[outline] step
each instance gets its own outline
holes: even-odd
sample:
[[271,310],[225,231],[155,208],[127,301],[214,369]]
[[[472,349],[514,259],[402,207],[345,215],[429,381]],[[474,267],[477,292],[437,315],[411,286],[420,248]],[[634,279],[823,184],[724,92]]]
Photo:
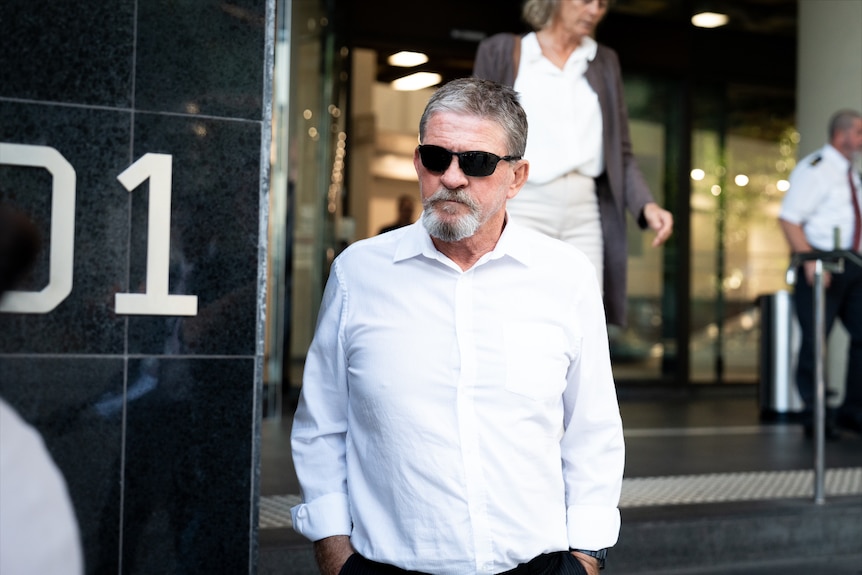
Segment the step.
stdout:
[[[705,573],[743,573],[750,568],[755,572],[770,565],[793,564],[809,561],[819,565],[836,560],[857,566],[848,575],[862,573],[862,546],[862,496],[831,497],[823,504],[815,504],[811,498],[630,508],[622,508],[622,524],[619,543],[612,550],[605,573],[637,575]],[[841,571],[815,570],[807,573],[828,573],[838,575]]]
[[259,530],[259,538],[258,575],[320,575],[315,562],[312,545],[308,540],[294,532],[292,528],[284,527],[268,528]]
[[[811,472],[774,472],[634,479],[626,481],[621,505],[622,523],[619,541],[610,554],[606,574],[652,575],[660,573],[672,575],[741,575],[748,572],[765,575],[774,567],[776,574],[790,575],[788,565],[805,573],[839,575],[858,575],[862,570],[862,540],[862,469],[828,470],[825,503],[815,504],[811,495]],[[299,500],[296,496],[266,497],[261,507],[261,528],[259,534],[259,575],[313,575],[317,573],[311,544],[289,527],[288,508]],[[805,565],[816,565],[825,569],[805,571]]]

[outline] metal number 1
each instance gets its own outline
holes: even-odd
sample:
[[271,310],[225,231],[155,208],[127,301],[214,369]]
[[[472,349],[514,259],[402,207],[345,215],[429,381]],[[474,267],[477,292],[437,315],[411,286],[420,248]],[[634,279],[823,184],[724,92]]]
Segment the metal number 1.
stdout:
[[198,297],[191,295],[173,295],[168,293],[169,281],[172,157],[165,154],[147,153],[120,174],[117,178],[130,193],[143,183],[149,179],[148,241],[147,248],[147,276],[145,293],[119,293],[115,295],[115,310],[117,314],[144,315],[195,316],[197,312]]

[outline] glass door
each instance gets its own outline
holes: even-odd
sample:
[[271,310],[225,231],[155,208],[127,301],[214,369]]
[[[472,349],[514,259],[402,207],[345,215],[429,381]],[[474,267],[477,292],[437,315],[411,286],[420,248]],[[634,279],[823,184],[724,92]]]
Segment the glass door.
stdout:
[[760,336],[758,296],[788,288],[784,280],[789,254],[777,217],[789,174],[795,164],[796,147],[799,138],[794,126],[794,93],[760,87],[731,85],[726,87],[703,86],[695,92],[690,204],[691,222],[690,380],[695,383],[754,383],[758,381],[758,359]]
[[266,359],[264,405],[264,416],[279,416],[283,398],[294,399],[300,384],[303,360],[312,337],[320,301],[330,264],[338,249],[335,223],[341,211],[346,141],[345,123],[347,51],[338,48],[333,20],[323,0],[279,0],[276,40],[271,189],[270,206]]

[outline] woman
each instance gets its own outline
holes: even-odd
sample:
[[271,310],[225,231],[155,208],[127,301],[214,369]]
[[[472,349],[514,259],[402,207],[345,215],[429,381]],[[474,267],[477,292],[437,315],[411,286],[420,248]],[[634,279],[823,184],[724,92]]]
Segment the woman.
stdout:
[[597,43],[592,36],[608,9],[608,0],[526,0],[521,16],[535,30],[521,38],[512,34],[498,34],[481,42],[476,55],[473,75],[514,86],[531,122],[525,157],[530,160],[530,179],[515,199],[508,201],[508,213],[519,222],[579,247],[591,258],[603,287],[608,324],[626,325],[626,209],[636,218],[641,228],[651,227],[657,233],[652,245],[659,246],[672,234],[673,216],[655,202],[632,153],[618,57],[613,50]]

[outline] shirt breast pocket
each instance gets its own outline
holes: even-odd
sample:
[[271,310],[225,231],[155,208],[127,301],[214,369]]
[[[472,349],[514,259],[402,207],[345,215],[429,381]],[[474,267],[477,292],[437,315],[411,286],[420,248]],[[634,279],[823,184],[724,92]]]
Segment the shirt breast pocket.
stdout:
[[566,386],[566,375],[572,356],[565,333],[561,326],[529,322],[519,322],[505,326],[504,331],[506,354],[506,364],[505,387],[510,392],[539,401],[550,401],[560,397]]

